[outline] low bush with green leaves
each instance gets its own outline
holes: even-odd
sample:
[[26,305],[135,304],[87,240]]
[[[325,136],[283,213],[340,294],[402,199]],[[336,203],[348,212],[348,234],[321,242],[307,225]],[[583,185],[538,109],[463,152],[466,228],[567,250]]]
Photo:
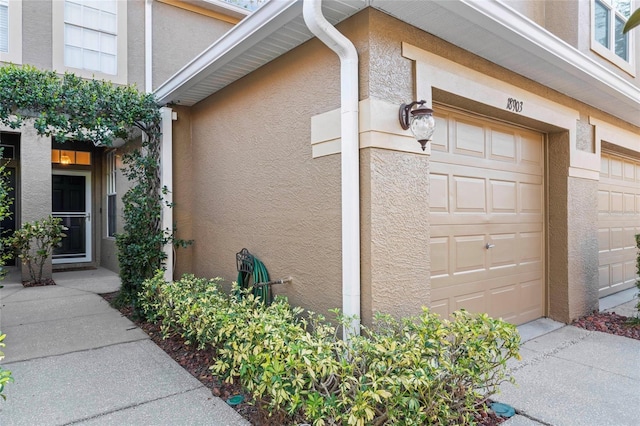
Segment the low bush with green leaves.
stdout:
[[[0,397],[6,400],[6,395],[4,395],[4,388],[6,384],[14,381],[11,371],[7,370],[0,366]],[[7,335],[0,333],[0,347],[4,347],[6,345],[3,341]],[[4,359],[4,353],[0,350],[0,360]]]
[[377,315],[373,325],[346,342],[338,337],[340,329],[352,319],[342,317],[337,310],[337,327],[320,316],[290,306],[284,298],[277,298],[267,307],[249,293],[227,295],[220,288],[218,279],[208,280],[187,275],[177,282],[167,284],[160,273],[145,282],[140,297],[143,310],[151,321],[161,321],[164,332],[180,332],[185,339],[201,348],[214,347],[218,355],[211,369],[231,382],[238,380],[260,406],[283,424],[310,423],[317,425],[376,425],[473,424],[475,414],[486,399],[497,391],[500,383],[511,379],[505,364],[509,358],[518,358],[520,339],[515,326],[484,315],[473,315],[464,311],[455,312],[451,319],[443,319],[426,309],[418,316],[397,320],[388,315]]
[[62,223],[61,219],[50,216],[46,218],[32,222],[24,223],[21,228],[15,231],[13,235],[9,238],[9,243],[15,250],[20,260],[28,267],[31,283],[39,283],[42,281],[43,269],[46,260],[52,255],[54,248],[60,245],[61,241],[67,235],[63,232],[68,229]]

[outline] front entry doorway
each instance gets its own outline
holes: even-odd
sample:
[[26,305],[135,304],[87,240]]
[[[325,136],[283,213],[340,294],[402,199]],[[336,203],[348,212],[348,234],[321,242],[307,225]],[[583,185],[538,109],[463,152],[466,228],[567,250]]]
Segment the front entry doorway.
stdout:
[[68,228],[65,232],[67,236],[62,241],[62,245],[54,250],[52,261],[56,264],[78,263],[91,261],[92,234],[91,229],[91,171],[76,171],[54,170],[52,178],[52,215],[62,219],[62,224]]

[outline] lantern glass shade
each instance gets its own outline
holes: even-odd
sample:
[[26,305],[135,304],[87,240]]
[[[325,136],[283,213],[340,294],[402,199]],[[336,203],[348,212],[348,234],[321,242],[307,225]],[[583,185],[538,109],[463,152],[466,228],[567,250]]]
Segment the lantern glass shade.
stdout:
[[431,138],[435,130],[435,121],[431,112],[425,113],[420,113],[425,110],[416,110],[411,112],[412,116],[410,119],[410,128],[413,134],[418,141],[429,141]]

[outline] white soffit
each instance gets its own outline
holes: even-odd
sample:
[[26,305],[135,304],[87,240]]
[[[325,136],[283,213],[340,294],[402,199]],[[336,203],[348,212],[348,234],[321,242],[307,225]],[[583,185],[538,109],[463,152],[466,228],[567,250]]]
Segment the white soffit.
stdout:
[[[640,89],[593,60],[504,4],[496,0],[323,0],[323,10],[331,24],[336,24],[370,5],[375,8],[514,72],[640,127]],[[302,0],[271,0],[238,24],[185,67],[158,88],[155,93],[160,104],[174,103],[191,106],[313,37],[302,19]]]

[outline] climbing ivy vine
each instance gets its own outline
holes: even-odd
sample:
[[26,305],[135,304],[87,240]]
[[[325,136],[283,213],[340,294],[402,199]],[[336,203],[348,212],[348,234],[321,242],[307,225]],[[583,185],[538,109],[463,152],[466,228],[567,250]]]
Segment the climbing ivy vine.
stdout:
[[118,138],[129,140],[140,136],[140,132],[145,133],[140,148],[130,152],[123,157],[125,175],[132,183],[132,187],[124,196],[124,232],[116,237],[122,284],[119,300],[122,304],[136,304],[138,290],[145,278],[151,278],[156,270],[162,268],[162,262],[165,258],[162,246],[172,241],[173,230],[163,230],[161,226],[161,215],[164,189],[160,187],[159,166],[160,155],[161,115],[153,95],[139,92],[134,86],[120,86],[104,81],[84,79],[70,73],[60,75],[52,71],[40,70],[31,66],[8,65],[0,68],[0,124],[16,129],[31,122],[39,135],[52,137],[60,143],[67,140],[90,141],[96,145],[109,146]]

